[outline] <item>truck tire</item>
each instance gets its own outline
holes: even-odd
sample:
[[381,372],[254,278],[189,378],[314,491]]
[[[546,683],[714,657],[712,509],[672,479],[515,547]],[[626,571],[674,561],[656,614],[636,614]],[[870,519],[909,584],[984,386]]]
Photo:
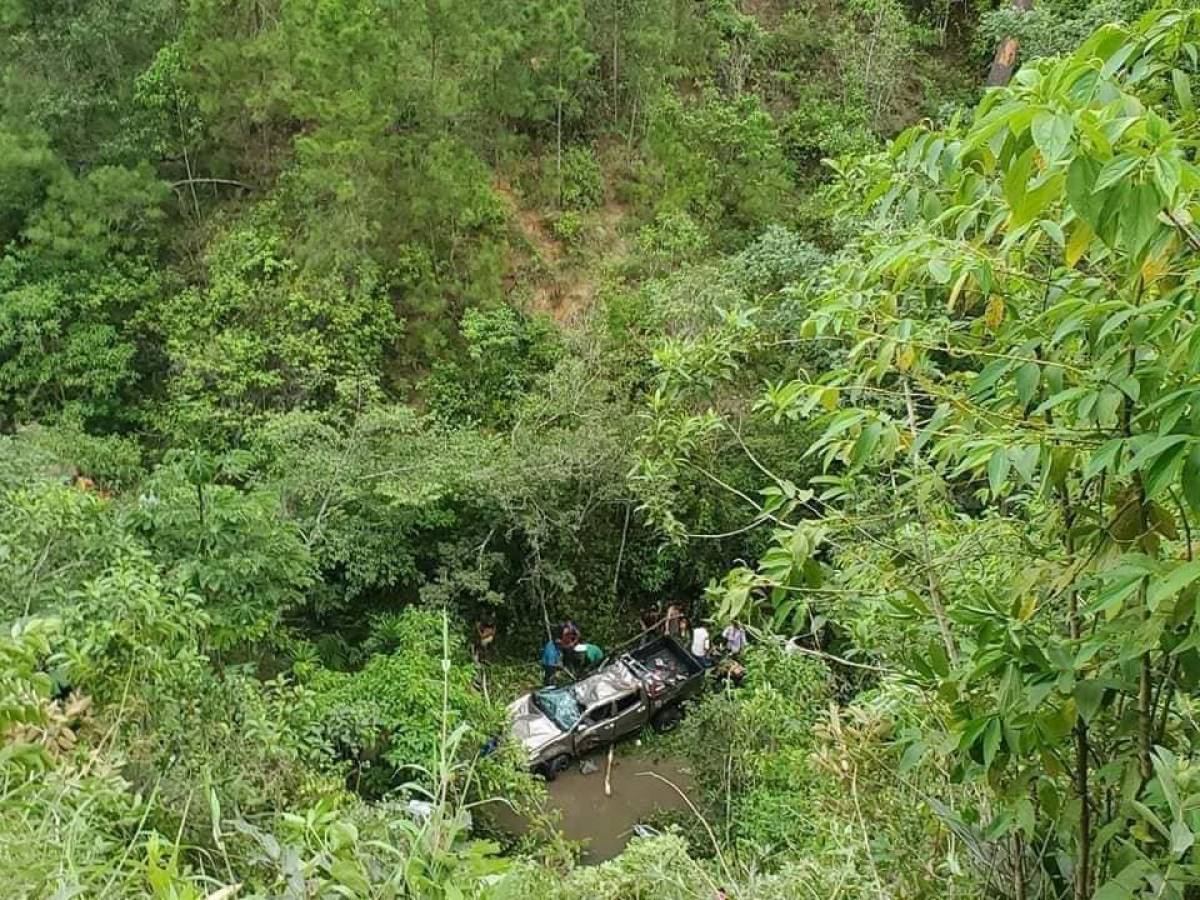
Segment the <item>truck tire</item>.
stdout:
[[661,734],[671,732],[678,726],[682,719],[683,713],[681,709],[677,706],[671,706],[661,710],[655,715],[651,721],[651,725],[654,731]]
[[552,782],[557,778],[558,774],[565,770],[570,764],[570,757],[566,754],[560,754],[543,764],[540,768],[540,772],[547,783]]

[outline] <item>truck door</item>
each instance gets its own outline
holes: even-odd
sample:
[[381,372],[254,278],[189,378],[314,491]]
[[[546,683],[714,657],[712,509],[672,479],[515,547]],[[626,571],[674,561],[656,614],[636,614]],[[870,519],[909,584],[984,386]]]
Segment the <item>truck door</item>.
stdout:
[[613,726],[611,739],[615,740],[621,737],[639,730],[645,723],[647,719],[647,709],[646,702],[640,691],[634,691],[616,698],[613,702],[614,711],[612,720]]
[[584,712],[577,725],[574,737],[574,746],[576,755],[581,755],[597,747],[605,745],[613,740],[614,721],[613,716],[613,702],[607,701],[590,708]]

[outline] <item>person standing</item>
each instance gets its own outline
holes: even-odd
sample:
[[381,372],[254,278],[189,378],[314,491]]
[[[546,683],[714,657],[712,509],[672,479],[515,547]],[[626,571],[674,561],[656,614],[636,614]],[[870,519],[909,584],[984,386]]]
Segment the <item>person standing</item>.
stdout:
[[680,616],[678,623],[678,628],[675,637],[685,647],[690,647],[691,637],[692,631],[690,621],[686,616]]
[[579,628],[572,619],[567,619],[562,626],[561,630],[560,645],[562,649],[567,650],[574,648],[580,642],[581,636],[581,632]]
[[732,656],[738,656],[746,644],[746,632],[739,622],[735,620],[728,625],[722,633],[728,653]]
[[663,620],[663,634],[667,636],[679,639],[682,637],[683,629],[685,623],[682,608],[679,604],[671,604],[668,608],[665,616]]
[[477,663],[482,663],[486,661],[489,655],[496,636],[496,624],[489,618],[481,618],[476,624],[475,637],[473,643],[474,658]]
[[548,686],[553,685],[558,671],[562,666],[562,652],[557,642],[553,640],[548,640],[542,650],[540,660],[544,676],[543,685]]
[[691,637],[690,650],[693,656],[706,668],[712,665],[712,661],[710,657],[711,645],[708,628],[699,623],[692,632]]
[[662,617],[662,612],[658,604],[644,609],[640,617],[641,630],[638,641],[639,646],[645,646],[655,639],[660,628]]

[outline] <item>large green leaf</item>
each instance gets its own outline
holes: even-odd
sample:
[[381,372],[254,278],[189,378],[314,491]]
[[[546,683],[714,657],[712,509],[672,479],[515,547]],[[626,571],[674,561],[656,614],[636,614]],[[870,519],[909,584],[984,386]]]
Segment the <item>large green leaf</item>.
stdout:
[[1099,681],[1095,679],[1087,679],[1076,683],[1074,690],[1074,695],[1076,702],[1076,708],[1080,716],[1089,725],[1099,708],[1105,693],[1105,686]]
[[1040,380],[1040,368],[1035,362],[1024,363],[1016,372],[1015,382],[1018,398],[1022,407],[1028,407],[1034,396]]
[[1153,609],[1157,608],[1163,601],[1174,596],[1200,578],[1200,560],[1177,565],[1164,577],[1156,577],[1151,579],[1147,594],[1147,604]]
[[1127,189],[1127,201],[1121,210],[1121,231],[1124,244],[1129,255],[1136,259],[1140,257],[1157,228],[1157,219],[1162,207],[1157,189],[1152,184],[1129,185]]
[[994,450],[989,459],[987,467],[987,474],[990,489],[993,495],[998,495],[1004,484],[1007,480],[1010,468],[1010,462],[1006,449],[1001,447]]
[[1171,75],[1177,101],[1184,112],[1189,114],[1194,113],[1195,108],[1189,75],[1177,68],[1172,70]]
[[1033,140],[1047,162],[1052,163],[1058,160],[1064,153],[1070,141],[1073,131],[1073,122],[1070,116],[1060,113],[1041,111],[1034,117],[1031,128]]
[[1177,445],[1181,445],[1191,440],[1190,436],[1179,434],[1156,437],[1140,448],[1124,468],[1125,472],[1130,473],[1145,470],[1161,455]]
[[1078,216],[1090,226],[1093,232],[1100,232],[1099,224],[1104,205],[1104,198],[1095,192],[1095,185],[1100,169],[1099,163],[1089,157],[1077,156],[1072,161],[1067,172],[1066,193],[1069,204]]
[[1123,156],[1115,158],[1103,166],[1100,170],[1093,185],[1092,190],[1098,193],[1102,193],[1115,184],[1126,181],[1130,176],[1140,165],[1142,161],[1140,157],[1134,156]]
[[1106,442],[1094,452],[1084,468],[1083,477],[1088,480],[1113,467],[1125,442],[1123,438],[1113,438]]

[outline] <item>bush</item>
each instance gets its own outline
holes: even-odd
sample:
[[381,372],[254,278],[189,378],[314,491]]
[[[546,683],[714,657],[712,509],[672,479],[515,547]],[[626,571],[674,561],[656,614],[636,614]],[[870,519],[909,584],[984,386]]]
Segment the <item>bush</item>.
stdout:
[[514,414],[520,397],[538,375],[550,369],[562,353],[552,322],[542,318],[527,316],[508,305],[486,310],[467,310],[460,324],[466,352],[463,358],[444,361],[435,366],[425,385],[430,407],[437,417],[449,422],[497,427],[506,425]]
[[[909,689],[891,681],[840,708],[833,703],[830,672],[822,662],[805,655],[787,655],[773,649],[752,647],[745,656],[747,675],[744,687],[707,697],[670,741],[688,756],[704,796],[706,815],[715,831],[727,840],[726,852],[782,873],[794,870],[794,878],[817,879],[824,885],[861,883],[862,896],[877,896],[874,869],[896,896],[974,896],[953,872],[955,864],[938,858],[923,867],[912,864],[948,839],[946,829],[922,802],[927,795],[944,796],[953,789],[933,766],[911,768],[901,787],[895,781],[900,749],[897,733],[910,731],[923,701]],[[870,846],[864,845],[864,830],[870,835]]]
[[807,98],[784,119],[781,126],[783,146],[789,158],[810,178],[822,175],[820,165],[823,159],[868,152],[876,147],[879,142],[870,126],[868,110],[861,106],[848,109],[819,97]]
[[324,756],[329,762],[348,761],[354,765],[354,783],[368,794],[381,795],[409,780],[424,781],[437,764],[438,751],[446,735],[460,726],[468,729],[468,749],[477,750],[491,734],[500,732],[501,717],[473,687],[474,669],[468,658],[464,642],[456,631],[445,630],[443,615],[427,609],[411,608],[386,622],[391,652],[373,655],[361,670],[350,673],[319,669],[307,682],[302,715],[306,730],[322,734]]
[[694,217],[722,246],[735,248],[767,224],[787,218],[794,192],[791,163],[785,158],[777,125],[758,99],[750,94],[727,100],[711,90],[697,100],[685,102],[677,99],[665,100],[654,116],[647,144],[655,174],[653,205],[659,212],[682,212]]
[[686,719],[679,738],[709,803],[710,815],[720,821],[727,840],[763,859],[778,860],[811,847],[815,836],[813,800],[819,795],[821,775],[806,759],[814,746],[813,729],[830,699],[829,675],[822,663],[805,656],[786,656],[774,650],[755,648],[746,654],[747,680],[745,689],[727,691],[708,698]]
[[136,505],[126,512],[129,531],[141,537],[173,581],[200,598],[211,623],[207,638],[217,650],[228,650],[252,642],[269,640],[285,614],[303,600],[305,590],[314,584],[316,573],[313,559],[297,528],[280,514],[279,497],[265,489],[246,489],[217,481],[222,462],[199,452],[168,454],[167,461],[146,482]]
[[651,223],[642,227],[638,233],[639,249],[649,261],[654,272],[661,273],[681,264],[697,260],[709,246],[709,237],[692,217],[685,212],[660,212]]
[[772,225],[761,234],[758,239],[729,260],[729,277],[752,298],[767,292],[777,291],[792,283],[810,278],[818,272],[828,259],[827,255],[802,239],[798,234],[782,226]]
[[561,193],[563,208],[570,210],[585,210],[597,207],[604,201],[604,177],[598,160],[593,150],[589,147],[573,146],[564,151],[561,171],[562,189]]
[[552,226],[552,233],[557,240],[573,246],[578,245],[582,240],[584,228],[583,218],[578,212],[571,210],[560,212],[554,219]]

